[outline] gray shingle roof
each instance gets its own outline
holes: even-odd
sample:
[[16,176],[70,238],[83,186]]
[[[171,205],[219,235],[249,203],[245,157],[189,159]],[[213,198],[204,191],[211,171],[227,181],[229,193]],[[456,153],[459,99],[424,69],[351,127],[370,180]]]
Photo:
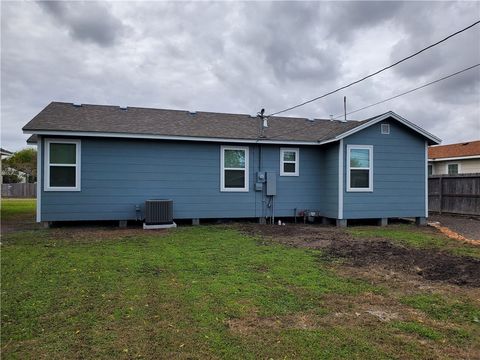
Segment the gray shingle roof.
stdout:
[[26,140],[27,144],[31,144],[29,145],[36,144],[38,141],[38,136],[34,134],[32,135]]
[[[22,128],[27,132],[43,131],[100,132],[132,134],[194,137],[255,140],[259,138],[260,132],[260,119],[249,115],[206,112],[191,113],[187,111],[132,107],[124,109],[117,106],[95,105],[86,105],[76,106],[70,103],[52,102]],[[265,139],[273,139],[277,141],[325,141],[363,124],[370,119],[359,121],[333,121],[322,119],[309,120],[304,118],[282,117],[269,117],[268,126],[264,131]]]

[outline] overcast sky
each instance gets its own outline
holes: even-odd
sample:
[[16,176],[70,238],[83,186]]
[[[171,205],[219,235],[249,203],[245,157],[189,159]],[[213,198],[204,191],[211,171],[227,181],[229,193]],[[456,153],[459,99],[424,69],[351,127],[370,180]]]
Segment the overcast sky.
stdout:
[[[25,146],[25,136],[20,128],[52,101],[136,106],[205,111],[255,114],[263,107],[270,113],[322,94],[389,64],[480,19],[480,2],[199,2],[195,3],[145,2],[1,2],[1,146],[15,151]],[[392,69],[339,93],[284,115],[323,118],[343,113],[343,95],[348,98],[348,110],[354,110],[480,62],[480,25]],[[403,97],[352,115],[351,119],[361,119],[392,110],[449,143],[480,139],[480,68]]]

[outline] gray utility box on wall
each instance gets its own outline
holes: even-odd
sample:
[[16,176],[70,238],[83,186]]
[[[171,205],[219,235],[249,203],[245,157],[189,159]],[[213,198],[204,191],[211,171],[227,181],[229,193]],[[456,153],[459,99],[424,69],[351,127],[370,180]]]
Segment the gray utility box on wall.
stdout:
[[173,200],[159,199],[154,199],[145,201],[145,225],[150,225],[173,224]]
[[276,173],[274,172],[267,172],[266,175],[266,195],[268,196],[272,196],[277,195],[276,185],[277,179]]

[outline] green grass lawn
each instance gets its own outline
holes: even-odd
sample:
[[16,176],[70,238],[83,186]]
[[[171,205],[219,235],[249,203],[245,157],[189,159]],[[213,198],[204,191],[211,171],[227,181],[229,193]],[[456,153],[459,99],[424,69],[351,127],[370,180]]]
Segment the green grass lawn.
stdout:
[[[102,229],[46,229],[8,233],[3,236],[1,272],[2,278],[1,308],[2,324],[2,354],[5,359],[32,359],[43,358],[94,359],[179,358],[270,359],[319,358],[352,359],[429,358],[447,348],[451,352],[462,351],[472,355],[478,350],[478,307],[471,302],[456,300],[455,294],[430,294],[425,291],[396,299],[393,289],[373,285],[364,280],[339,275],[327,260],[319,256],[319,251],[294,248],[272,244],[267,245],[228,226],[182,227],[168,232],[145,232],[140,230]],[[408,310],[418,311],[418,317],[384,323],[364,313],[364,300],[380,297]],[[7,217],[23,213],[27,203],[4,201],[1,215]],[[30,213],[35,206],[29,201]]]
[[1,204],[1,217],[2,221],[9,221],[17,219],[34,218],[35,209],[36,203],[36,199],[2,199]]

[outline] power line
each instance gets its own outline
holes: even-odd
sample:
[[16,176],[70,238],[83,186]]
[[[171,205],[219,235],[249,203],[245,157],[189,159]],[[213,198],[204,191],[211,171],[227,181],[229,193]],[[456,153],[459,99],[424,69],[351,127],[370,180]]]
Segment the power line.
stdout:
[[438,41],[408,56],[392,64],[370,74],[365,76],[360,79],[338,88],[322,95],[290,107],[283,110],[272,113],[266,116],[272,116],[292,110],[310,103],[323,98],[356,84],[376,75],[401,63],[416,56],[425,51],[444,42],[449,39],[479,24],[480,20]]
[[[347,115],[358,112],[377,105],[413,92],[434,84],[452,77],[460,74],[467,71],[480,66],[480,63],[474,65],[445,76],[430,82],[409,90],[388,98],[375,103],[363,107],[347,113]],[[295,133],[301,131],[305,130],[306,126],[292,131],[283,133],[267,138],[272,139],[280,137],[286,135]],[[345,114],[341,114],[334,117],[334,119],[339,118]]]
[[[467,71],[479,66],[480,66],[480,63],[477,64],[469,67],[449,75],[433,81],[412,89],[396,95],[380,101],[370,105],[366,106],[363,107],[350,112],[346,113],[346,115],[352,114],[366,109],[386,102],[402,96],[413,92],[434,84],[460,74]],[[334,117],[334,119],[344,116],[344,114],[339,114]]]

